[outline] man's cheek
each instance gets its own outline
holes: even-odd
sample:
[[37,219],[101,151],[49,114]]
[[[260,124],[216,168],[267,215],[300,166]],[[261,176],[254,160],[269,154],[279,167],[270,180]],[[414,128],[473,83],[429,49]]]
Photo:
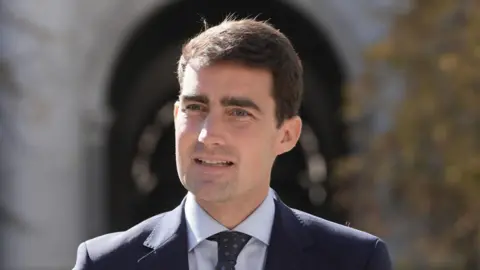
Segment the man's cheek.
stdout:
[[187,121],[187,119],[180,119],[175,123],[175,127],[177,136],[182,137],[189,137],[198,135],[200,131],[199,128],[199,124],[193,121]]

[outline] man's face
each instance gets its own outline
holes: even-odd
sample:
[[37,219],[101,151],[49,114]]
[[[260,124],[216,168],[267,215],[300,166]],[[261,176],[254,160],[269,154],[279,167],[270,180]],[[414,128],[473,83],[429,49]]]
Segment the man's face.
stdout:
[[233,64],[220,63],[196,69],[188,65],[184,73],[183,86],[179,99],[175,106],[174,112],[176,140],[176,160],[179,177],[183,185],[200,200],[211,202],[226,202],[238,199],[244,199],[267,192],[270,182],[270,173],[276,156],[291,149],[297,142],[301,127],[301,120],[297,117],[288,120],[278,129],[275,115],[275,102],[271,95],[273,84],[272,75],[266,70],[250,68]]

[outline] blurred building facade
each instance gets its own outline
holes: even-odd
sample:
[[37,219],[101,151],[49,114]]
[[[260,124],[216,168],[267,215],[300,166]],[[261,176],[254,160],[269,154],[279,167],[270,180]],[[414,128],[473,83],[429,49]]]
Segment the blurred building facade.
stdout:
[[[305,107],[312,128],[318,136],[323,160],[315,166],[311,164],[317,156],[305,161],[325,175],[329,160],[348,152],[329,134],[338,124],[320,118],[321,111],[308,112],[308,108],[321,107],[319,103],[339,95],[342,85],[361,73],[364,66],[362,53],[365,48],[386,34],[394,14],[406,8],[403,1],[379,0],[298,0],[268,1],[270,7],[265,9],[257,8],[247,0],[227,6],[223,2],[205,4],[201,1],[159,0],[114,1],[106,0],[50,0],[39,3],[21,0],[2,0],[0,11],[1,50],[0,67],[0,202],[1,216],[0,269],[68,269],[73,266],[77,245],[86,239],[127,225],[129,221],[121,218],[138,210],[130,191],[134,187],[151,191],[151,178],[143,179],[141,173],[135,184],[122,184],[121,190],[115,188],[115,181],[125,176],[127,181],[132,180],[127,174],[133,170],[122,165],[136,163],[131,159],[123,161],[115,156],[129,153],[129,149],[115,150],[117,145],[132,143],[123,137],[124,131],[149,128],[149,124],[141,123],[144,127],[140,128],[134,124],[148,118],[132,114],[144,106],[153,106],[148,95],[141,97],[131,93],[125,94],[125,88],[147,93],[159,83],[165,86],[168,98],[155,96],[156,102],[164,104],[169,115],[167,103],[175,93],[174,63],[179,52],[179,45],[194,32],[201,29],[200,13],[210,22],[210,14],[218,19],[231,11],[240,10],[239,14],[272,13],[272,22],[282,29],[289,29],[295,44],[299,44],[301,57],[314,59],[306,62],[307,87],[312,88],[309,100],[314,103]],[[371,118],[365,119],[376,133],[385,131],[391,124],[387,114],[401,91],[396,77],[384,71],[380,75],[385,91],[372,106]],[[140,53],[149,41],[148,35],[157,37],[152,42],[158,45],[157,53],[144,56]],[[300,183],[312,200],[323,194],[314,184]],[[315,55],[327,55],[330,60],[322,64],[322,59],[314,60]],[[327,115],[337,115],[338,106],[330,109]],[[395,256],[395,239],[388,239],[390,243]],[[134,74],[138,79],[132,82],[133,69],[142,70]],[[142,133],[132,135],[138,144]],[[309,24],[311,30],[295,26]],[[316,40],[307,31],[316,31]],[[157,60],[145,64],[148,58]],[[313,144],[306,136],[307,144]],[[355,142],[347,142],[355,148]],[[307,174],[314,175],[312,168]]]

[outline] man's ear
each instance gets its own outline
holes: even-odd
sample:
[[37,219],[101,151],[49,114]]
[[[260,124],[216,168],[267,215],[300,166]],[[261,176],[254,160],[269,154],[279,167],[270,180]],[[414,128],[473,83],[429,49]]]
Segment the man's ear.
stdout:
[[178,112],[180,106],[179,101],[176,101],[174,104],[173,112],[173,116],[174,120],[177,118]]
[[277,155],[280,155],[293,149],[297,143],[300,137],[302,128],[302,120],[298,115],[293,117],[285,120],[279,130],[279,139],[277,142]]

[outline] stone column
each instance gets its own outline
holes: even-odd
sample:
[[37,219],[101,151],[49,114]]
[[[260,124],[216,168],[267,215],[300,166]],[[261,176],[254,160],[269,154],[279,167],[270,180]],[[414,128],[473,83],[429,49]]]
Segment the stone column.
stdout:
[[0,269],[71,269],[74,263],[76,247],[85,237],[87,215],[85,199],[88,195],[83,173],[82,153],[78,96],[82,89],[78,89],[76,75],[78,70],[76,55],[71,46],[70,15],[72,1],[44,1],[40,3],[16,0],[4,0],[1,5],[0,25],[1,37],[0,80],[1,146],[0,150],[2,169],[1,175],[0,204],[2,211],[0,253],[2,257]]

